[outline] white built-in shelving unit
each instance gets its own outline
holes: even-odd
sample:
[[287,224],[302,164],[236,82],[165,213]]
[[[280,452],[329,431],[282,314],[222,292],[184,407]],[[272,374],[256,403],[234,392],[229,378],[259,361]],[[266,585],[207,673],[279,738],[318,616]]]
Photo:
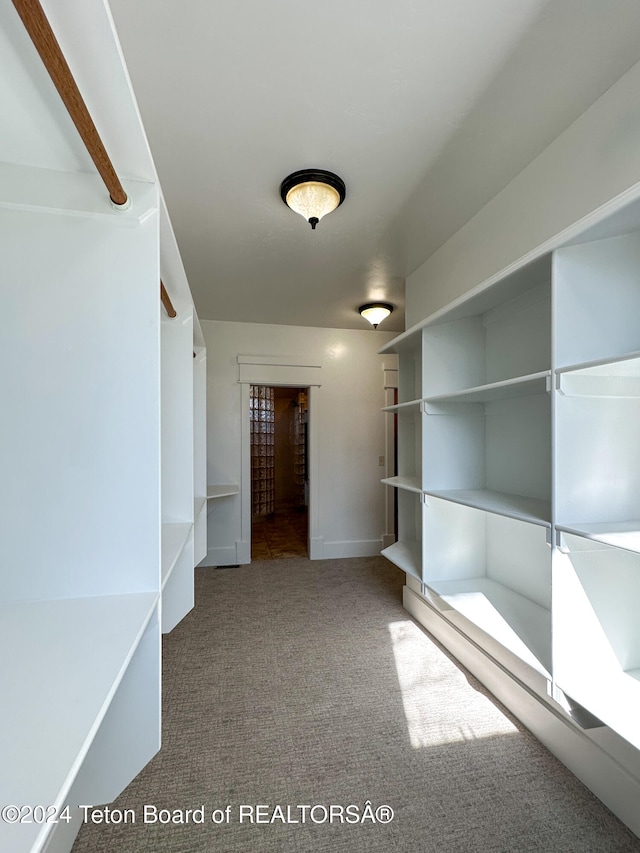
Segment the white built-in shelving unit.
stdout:
[[193,377],[193,423],[194,427],[193,438],[194,470],[194,565],[200,564],[207,554],[207,458],[206,435],[206,376],[207,364],[206,351],[203,334],[196,316],[194,326]]
[[[2,113],[12,118],[0,142],[0,238],[4,283],[4,330],[0,365],[3,393],[0,539],[4,548],[0,578],[0,662],[4,680],[0,717],[0,804],[70,808],[62,815],[23,812],[21,821],[0,821],[0,849],[17,853],[70,850],[80,823],[79,805],[111,802],[160,748],[161,631],[170,629],[193,607],[193,568],[206,552],[205,349],[201,332],[107,6],[100,0],[73,0],[68,4],[43,3],[131,203],[129,209],[115,210],[11,3],[0,9],[0,50],[3,56]],[[169,320],[160,304],[161,277],[178,314]]]
[[[551,378],[551,329],[550,262],[513,277],[509,287],[493,294],[485,293],[392,342],[384,351],[399,352],[402,395],[412,398],[386,410],[398,413],[398,478],[383,481],[398,488],[399,539],[382,553],[424,586],[425,591],[451,618],[458,614],[500,640],[544,675],[551,667],[551,557],[547,544],[551,522],[551,418],[549,389]],[[407,362],[410,379],[402,378]]]
[[637,321],[640,309],[640,239],[637,232],[559,249],[554,258],[554,271],[557,282],[556,399],[555,519],[558,532],[554,593],[555,679],[564,691],[640,750],[640,499],[640,328]]
[[163,592],[162,625],[163,631],[170,631],[193,606],[193,583],[189,581],[194,565],[194,466],[193,419],[190,415],[194,411],[193,354],[193,312],[180,312],[173,319],[164,313],[161,324],[161,477],[162,541],[162,588]]
[[[407,573],[405,603],[439,634],[442,624],[456,630],[442,637],[463,637],[486,657],[479,674],[492,662],[557,714],[570,709],[604,750],[640,779],[640,538],[640,202],[633,202],[560,237],[554,243],[408,330],[381,350],[399,354],[400,403],[384,410],[398,415],[398,476],[382,481],[398,490],[398,540],[382,553]],[[637,819],[618,791],[610,804],[637,830]]]

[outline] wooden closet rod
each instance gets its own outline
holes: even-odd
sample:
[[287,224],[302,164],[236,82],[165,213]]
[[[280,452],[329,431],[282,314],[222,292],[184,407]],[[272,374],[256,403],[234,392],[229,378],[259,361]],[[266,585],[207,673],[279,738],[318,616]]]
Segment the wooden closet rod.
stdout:
[[177,316],[177,312],[176,312],[169,296],[161,279],[160,284],[161,300],[164,307],[169,317],[173,318]]
[[[111,201],[118,206],[126,205],[128,199],[104,146],[68,65],[39,0],[11,0],[21,19],[93,161],[108,190]],[[174,318],[177,314],[162,281],[160,281],[161,299],[169,317]]]
[[46,16],[38,0],[11,0],[17,11],[53,82],[96,167],[106,186],[113,203],[119,206],[127,204],[127,196],[121,184],[63,54]]

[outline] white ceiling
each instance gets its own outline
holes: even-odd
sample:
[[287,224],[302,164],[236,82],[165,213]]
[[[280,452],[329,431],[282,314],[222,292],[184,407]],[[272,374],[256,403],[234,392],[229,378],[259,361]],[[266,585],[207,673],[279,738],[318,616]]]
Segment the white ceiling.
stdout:
[[[360,303],[381,298],[399,307],[380,329],[403,329],[404,279],[640,58],[640,3],[636,0],[370,0],[325,0],[313,4],[292,0],[193,0],[181,4],[154,0],[109,0],[200,318],[348,328],[368,328],[355,310]],[[347,200],[314,231],[280,201],[279,184],[288,173],[308,166],[338,172],[347,184]]]

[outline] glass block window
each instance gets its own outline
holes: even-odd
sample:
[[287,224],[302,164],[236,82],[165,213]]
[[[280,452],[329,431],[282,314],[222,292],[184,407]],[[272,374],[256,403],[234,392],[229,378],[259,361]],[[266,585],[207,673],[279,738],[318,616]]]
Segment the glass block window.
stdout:
[[299,390],[297,397],[296,415],[292,423],[293,432],[292,441],[294,456],[294,473],[297,491],[296,498],[296,506],[304,506],[307,502],[307,471],[308,449],[307,433],[308,415],[308,394],[306,390]]
[[275,470],[274,425],[275,419],[274,388],[262,386],[251,386],[250,391],[251,468],[252,517],[269,515],[275,511]]

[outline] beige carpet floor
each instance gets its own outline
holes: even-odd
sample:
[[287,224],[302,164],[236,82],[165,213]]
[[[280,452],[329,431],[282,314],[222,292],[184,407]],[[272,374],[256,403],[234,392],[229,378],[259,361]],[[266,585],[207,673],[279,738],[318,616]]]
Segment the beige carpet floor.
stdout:
[[[402,574],[382,558],[312,561],[297,558],[256,562],[246,568],[196,570],[196,608],[164,641],[163,749],[111,807],[130,810],[136,823],[83,826],[72,853],[317,853],[391,853],[609,853],[640,850],[640,842],[600,802],[436,644],[401,608]],[[179,818],[188,810],[204,806],[205,823],[144,823],[145,804]]]

